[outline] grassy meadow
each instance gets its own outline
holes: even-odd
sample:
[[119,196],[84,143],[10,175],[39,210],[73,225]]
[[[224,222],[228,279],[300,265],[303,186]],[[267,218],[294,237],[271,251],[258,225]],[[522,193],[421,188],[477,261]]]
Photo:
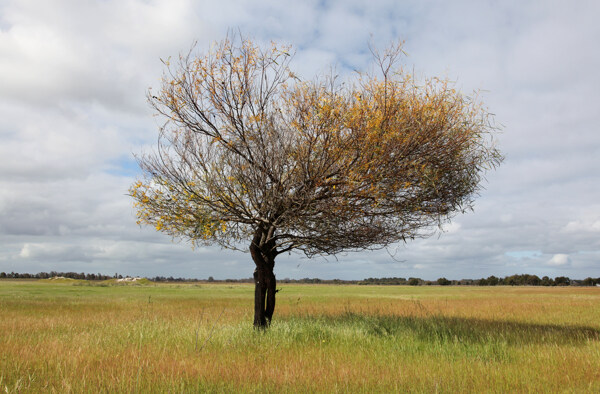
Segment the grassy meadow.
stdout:
[[411,392],[600,392],[600,288],[483,287],[308,285],[280,285],[273,325],[261,333],[252,329],[253,286],[218,284],[148,284],[140,285],[93,284],[83,281],[0,281],[0,392]]

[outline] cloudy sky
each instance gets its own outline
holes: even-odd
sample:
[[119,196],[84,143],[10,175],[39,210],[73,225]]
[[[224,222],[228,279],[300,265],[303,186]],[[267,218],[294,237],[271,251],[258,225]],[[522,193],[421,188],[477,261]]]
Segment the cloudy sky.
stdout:
[[335,64],[342,75],[367,66],[369,58],[367,47],[370,37],[381,47],[394,40],[405,40],[404,65],[424,76],[444,76],[452,79],[465,94],[481,89],[482,98],[503,128],[498,140],[506,159],[498,170],[487,175],[488,182],[473,212],[457,217],[444,233],[385,251],[353,253],[334,258],[309,260],[294,254],[277,258],[276,274],[280,278],[314,277],[352,279],[387,276],[462,279],[523,273],[580,278],[600,276],[600,66],[600,4],[596,1],[376,1],[301,1],[257,0],[249,1],[123,0],[0,0],[0,272],[70,271],[193,277],[237,278],[250,277],[254,267],[249,255],[212,248],[193,249],[149,228],[138,228],[127,189],[139,174],[133,155],[156,143],[158,122],[144,99],[147,88],[158,85],[164,67],[160,60],[187,51],[195,39],[201,47],[223,38],[229,29],[236,29],[260,42],[274,40],[292,44],[297,51],[292,67],[307,79]]

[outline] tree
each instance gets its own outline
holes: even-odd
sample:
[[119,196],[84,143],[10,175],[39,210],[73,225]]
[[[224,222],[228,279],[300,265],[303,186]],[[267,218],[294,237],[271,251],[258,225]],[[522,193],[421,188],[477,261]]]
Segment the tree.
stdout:
[[157,149],[137,158],[145,176],[129,188],[137,209],[138,223],[151,225],[177,239],[190,241],[194,245],[217,244],[225,248],[249,251],[255,264],[255,327],[265,327],[271,321],[275,307],[276,279],[273,270],[277,255],[293,250],[302,252],[308,257],[338,254],[343,251],[370,250],[432,234],[434,228],[449,220],[454,214],[471,208],[485,171],[500,163],[502,157],[492,144],[493,129],[487,113],[478,102],[455,91],[447,81],[432,78],[421,83],[395,66],[402,49],[399,43],[382,53],[372,50],[379,75],[359,73],[355,83],[340,83],[333,75],[303,82],[290,69],[290,48],[275,45],[263,49],[242,37],[220,41],[204,54],[180,56],[176,66],[166,62],[167,68],[160,89],[147,93],[150,104],[166,122],[160,130]]
[[[582,281],[582,285],[587,286],[595,286],[595,285],[600,283],[600,278],[596,278],[596,279],[590,277],[587,277]],[[0,277],[2,277],[2,274],[0,274]]]

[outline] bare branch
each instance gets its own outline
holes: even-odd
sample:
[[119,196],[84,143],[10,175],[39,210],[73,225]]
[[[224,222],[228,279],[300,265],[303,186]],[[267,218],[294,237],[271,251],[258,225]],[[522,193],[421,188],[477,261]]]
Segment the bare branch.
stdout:
[[457,93],[449,81],[434,78],[419,85],[397,65],[403,52],[401,41],[382,51],[369,47],[381,77],[361,73],[357,84],[345,83],[332,76],[304,83],[289,68],[291,48],[274,45],[262,49],[239,35],[219,42],[206,54],[196,55],[192,51],[181,57],[177,66],[169,65],[160,90],[147,93],[150,104],[167,122],[160,132],[156,151],[138,159],[147,177],[133,185],[130,192],[137,205],[139,222],[152,225],[176,238],[188,240],[196,244],[215,244],[237,249],[241,242],[250,242],[260,260],[272,265],[277,254],[297,249],[309,256],[330,255],[350,250],[375,249],[433,234],[438,226],[472,207],[486,172],[499,164],[503,159],[493,142],[494,127],[480,102]]

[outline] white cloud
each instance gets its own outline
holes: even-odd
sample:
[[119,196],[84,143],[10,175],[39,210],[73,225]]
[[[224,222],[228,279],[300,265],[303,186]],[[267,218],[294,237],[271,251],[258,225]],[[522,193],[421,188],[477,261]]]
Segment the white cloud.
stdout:
[[590,217],[583,219],[579,220],[575,220],[568,222],[564,228],[564,232],[569,233],[575,233],[577,234],[582,232],[587,233],[585,232],[590,232],[595,233],[600,232],[600,219],[598,219],[599,215],[595,217]]
[[460,231],[461,227],[462,227],[460,223],[455,220],[451,222],[443,225],[442,230],[445,233],[455,233],[459,231]]
[[89,260],[89,252],[79,246],[73,245],[67,245],[47,243],[35,243],[37,244],[25,243],[18,256],[24,259],[41,260],[51,260],[59,259],[63,261],[68,261],[83,262]]
[[569,265],[571,262],[569,255],[565,254],[555,254],[548,262],[547,264],[553,266],[562,266]]

